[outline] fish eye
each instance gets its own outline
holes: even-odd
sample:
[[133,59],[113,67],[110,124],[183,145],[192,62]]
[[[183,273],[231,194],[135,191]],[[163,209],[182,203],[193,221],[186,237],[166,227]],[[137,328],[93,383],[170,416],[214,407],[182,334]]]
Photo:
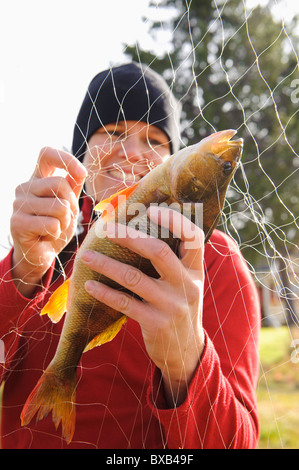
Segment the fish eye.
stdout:
[[228,161],[224,163],[223,166],[223,170],[225,174],[229,174],[232,170],[233,169],[232,164],[232,163]]

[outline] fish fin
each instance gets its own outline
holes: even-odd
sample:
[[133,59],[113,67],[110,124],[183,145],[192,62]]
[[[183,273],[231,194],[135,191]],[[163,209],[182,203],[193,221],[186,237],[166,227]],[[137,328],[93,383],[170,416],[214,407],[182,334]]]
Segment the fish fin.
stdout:
[[47,303],[43,308],[40,314],[44,316],[46,313],[53,323],[56,323],[60,321],[64,314],[67,310],[67,304],[69,285],[69,278],[63,284],[56,289],[49,299]]
[[115,337],[121,329],[124,324],[125,324],[127,320],[127,316],[123,315],[105,330],[91,340],[85,348],[83,352],[85,352],[103,344],[110,341],[115,338]]
[[71,379],[61,381],[55,372],[47,369],[39,380],[37,384],[29,396],[23,408],[21,415],[21,422],[22,426],[27,426],[37,412],[36,422],[46,417],[51,410],[52,412],[52,417],[56,430],[61,422],[62,428],[62,434],[68,445],[71,441],[75,430],[75,399],[76,375]]
[[94,207],[94,210],[104,212],[106,207],[110,204],[112,204],[115,209],[118,205],[118,198],[120,195],[124,195],[127,197],[129,197],[131,193],[135,190],[139,183],[138,181],[137,183],[118,192],[114,194],[108,198],[101,201]]

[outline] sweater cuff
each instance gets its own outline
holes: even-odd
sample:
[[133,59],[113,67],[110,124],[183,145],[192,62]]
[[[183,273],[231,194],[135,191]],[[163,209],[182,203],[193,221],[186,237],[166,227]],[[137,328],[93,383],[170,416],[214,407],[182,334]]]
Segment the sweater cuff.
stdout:
[[37,304],[43,300],[51,283],[54,270],[54,263],[44,276],[42,280],[42,285],[38,286],[37,287],[32,298],[26,298],[18,290],[12,277],[12,261],[13,247],[8,255],[0,262],[0,282],[1,298],[0,309],[5,317],[1,319],[1,330],[6,323],[10,323],[14,318],[19,316],[20,312],[27,308],[29,305],[32,306]]
[[162,375],[159,369],[155,366],[151,379],[151,383],[148,389],[147,398],[148,404],[154,414],[160,421],[169,422],[173,419],[173,411],[175,409],[177,414],[184,414],[188,412],[193,405],[194,401],[198,401],[200,393],[205,389],[210,377],[212,369],[213,356],[215,352],[213,345],[207,334],[205,332],[205,346],[200,361],[188,387],[188,392],[185,401],[178,407],[174,408],[170,408],[166,400],[164,392]]

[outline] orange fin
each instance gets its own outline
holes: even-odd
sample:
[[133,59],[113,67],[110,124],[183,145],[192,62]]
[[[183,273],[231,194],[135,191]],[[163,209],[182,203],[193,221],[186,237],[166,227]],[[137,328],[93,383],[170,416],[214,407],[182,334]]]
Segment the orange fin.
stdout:
[[43,315],[47,314],[53,323],[59,322],[64,314],[67,310],[67,304],[69,285],[69,278],[63,284],[56,289],[49,299],[47,303],[43,308],[40,314]]
[[52,417],[56,430],[60,423],[62,424],[62,434],[68,445],[71,441],[75,430],[75,397],[76,377],[75,373],[73,380],[62,380],[53,372],[47,369],[39,380],[37,384],[29,396],[23,408],[21,415],[21,422],[22,426],[27,426],[38,411],[36,422],[46,417],[51,410],[52,412]]
[[91,340],[86,347],[83,352],[85,352],[103,344],[110,341],[115,338],[115,337],[121,329],[124,324],[125,324],[127,320],[127,316],[123,315],[105,330]]
[[129,197],[131,194],[136,188],[138,186],[139,182],[137,182],[137,183],[118,192],[114,194],[108,198],[103,200],[97,204],[94,208],[95,211],[99,211],[104,212],[105,208],[110,204],[112,204],[115,209],[118,205],[118,197],[121,195],[125,195],[123,196]]

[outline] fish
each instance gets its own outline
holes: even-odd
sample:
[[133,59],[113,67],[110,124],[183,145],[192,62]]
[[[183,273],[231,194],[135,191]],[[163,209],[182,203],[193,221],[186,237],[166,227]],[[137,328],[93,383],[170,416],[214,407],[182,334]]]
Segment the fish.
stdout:
[[[202,217],[201,221],[206,243],[217,225],[222,212],[228,187],[236,170],[242,154],[243,146],[243,138],[232,139],[236,134],[235,130],[230,129],[213,133],[196,144],[181,149],[151,171],[135,184],[98,203],[94,210],[100,211],[101,215],[92,225],[75,257],[72,274],[51,296],[42,310],[41,315],[47,314],[53,323],[57,323],[66,314],[55,355],[26,401],[21,414],[21,424],[26,427],[37,413],[37,421],[43,419],[52,411],[52,420],[57,430],[61,422],[62,435],[68,444],[72,441],[75,430],[76,372],[82,354],[91,349],[112,340],[119,332],[127,320],[126,316],[98,301],[88,294],[84,287],[86,280],[96,280],[116,289],[127,291],[123,287],[105,276],[93,271],[81,261],[81,254],[87,250],[93,250],[138,268],[147,275],[157,278],[158,274],[149,260],[144,258],[125,247],[122,247],[105,236],[105,224],[111,220],[127,225],[134,224],[143,232],[162,238],[160,226],[153,226],[146,214],[129,209],[136,206],[147,208],[152,204],[168,204],[171,208],[174,203],[177,211],[188,203],[192,220],[195,216],[198,203],[202,208]],[[179,257],[179,239],[170,234],[165,240]]]

